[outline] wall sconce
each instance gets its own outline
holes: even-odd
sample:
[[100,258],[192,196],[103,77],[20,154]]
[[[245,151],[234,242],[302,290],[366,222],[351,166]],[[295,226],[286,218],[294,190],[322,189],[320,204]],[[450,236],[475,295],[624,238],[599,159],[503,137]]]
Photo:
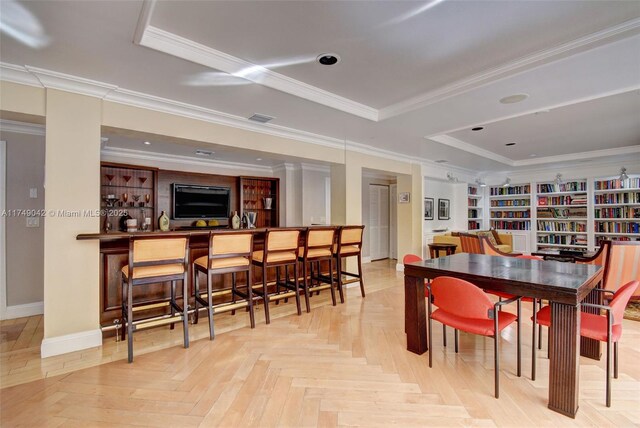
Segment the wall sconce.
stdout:
[[459,181],[457,177],[455,177],[452,173],[448,172],[447,175],[447,179],[452,182],[456,182],[457,183]]
[[511,180],[508,176],[505,181],[502,185],[502,187],[510,187],[511,183]]
[[619,178],[621,182],[621,187],[624,188],[625,186],[625,181],[629,179],[629,177],[626,172],[626,168],[624,167],[621,168],[621,173]]

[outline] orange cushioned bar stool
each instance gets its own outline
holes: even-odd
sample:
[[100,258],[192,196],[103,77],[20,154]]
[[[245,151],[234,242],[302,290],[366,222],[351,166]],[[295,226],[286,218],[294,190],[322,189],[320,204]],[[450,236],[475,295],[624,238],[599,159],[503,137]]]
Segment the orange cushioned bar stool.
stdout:
[[[133,332],[140,329],[162,325],[173,324],[180,319],[183,321],[184,347],[188,348],[189,344],[188,327],[188,302],[187,298],[188,246],[189,239],[187,235],[177,235],[161,235],[130,237],[129,242],[129,251],[128,264],[121,269],[122,303],[122,313],[128,338],[128,360],[130,364],[133,360]],[[134,320],[132,313],[167,305],[163,303],[140,304],[134,306],[133,297],[133,287],[154,284],[161,285],[170,282],[170,297],[169,304],[171,311],[170,315],[157,316],[144,319]],[[183,285],[183,307],[178,306],[176,299],[176,283],[179,279]]]
[[[335,227],[314,227],[306,230],[304,247],[298,248],[298,260],[302,263],[303,269],[303,285],[307,312],[310,312],[309,294],[314,291],[318,292],[325,289],[330,289],[332,300],[332,304],[336,306],[336,299],[334,287],[333,266],[333,257],[332,248],[334,244],[336,229]],[[321,266],[322,261],[329,263],[329,275],[322,275]],[[314,276],[314,263],[316,266],[316,273]]]
[[[262,290],[257,289],[253,291],[263,300],[264,306],[266,323],[270,324],[269,305],[269,301],[274,300],[277,302],[282,299],[287,299],[295,295],[298,315],[301,315],[301,310],[299,289],[298,282],[298,268],[297,259],[298,243],[300,235],[300,230],[289,230],[267,229],[265,233],[264,244],[264,250],[254,251],[252,258],[252,264],[261,268],[263,285]],[[276,278],[275,289],[270,292],[268,288],[267,273],[267,268],[276,267]],[[285,268],[285,281],[281,283],[279,272],[280,268]],[[293,281],[289,281],[289,268],[293,266]]]
[[[250,318],[251,328],[255,327],[253,304],[251,264],[253,241],[253,233],[241,232],[211,232],[209,236],[209,246],[208,255],[197,258],[193,265],[193,277],[195,304],[195,312],[194,323],[198,322],[199,314],[199,304],[206,308],[209,322],[210,338],[212,341],[215,336],[213,318],[214,314],[230,311],[234,311],[239,308],[248,308]],[[232,274],[231,289],[212,290],[213,275],[223,275]],[[242,291],[238,289],[236,278],[237,273],[245,272],[246,282],[246,290]],[[231,294],[231,302],[225,302],[214,305],[214,297],[225,294]],[[199,273],[204,273],[206,277],[206,292],[202,293],[200,286]]]
[[[365,297],[364,285],[362,275],[361,257],[362,249],[362,238],[364,226],[341,226],[338,232],[338,241],[334,248],[334,256],[337,260],[338,282],[338,288],[340,295],[341,302],[344,303],[343,284],[342,277],[343,275],[357,278],[359,282],[362,297]],[[357,263],[358,273],[351,273],[343,270],[343,258],[357,257]]]

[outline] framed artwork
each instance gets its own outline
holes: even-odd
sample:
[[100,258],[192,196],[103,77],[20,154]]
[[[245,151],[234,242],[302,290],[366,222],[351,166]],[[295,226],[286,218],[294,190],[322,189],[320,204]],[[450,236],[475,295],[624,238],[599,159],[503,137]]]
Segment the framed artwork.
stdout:
[[434,210],[433,212],[434,204],[434,199],[432,198],[424,198],[424,220],[433,220],[434,218]]
[[410,203],[410,193],[408,192],[401,192],[399,193],[398,194],[398,203],[402,203],[400,204],[406,203]]
[[450,218],[450,200],[446,199],[438,199],[438,219],[441,220],[449,220]]

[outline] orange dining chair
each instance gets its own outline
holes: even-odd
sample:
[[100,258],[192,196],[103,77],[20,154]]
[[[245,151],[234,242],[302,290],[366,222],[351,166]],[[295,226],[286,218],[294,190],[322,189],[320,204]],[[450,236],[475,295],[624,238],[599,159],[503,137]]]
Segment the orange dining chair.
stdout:
[[[611,241],[611,246],[609,256],[607,276],[604,281],[604,288],[615,292],[617,287],[630,281],[640,280],[640,241]],[[640,297],[640,289],[634,293],[634,298]]]
[[475,234],[460,233],[459,236],[461,242],[461,246],[462,252],[474,254],[482,254],[482,249],[481,249],[479,236]]
[[[542,261],[543,259],[537,256],[525,255],[518,253],[505,253],[494,247],[488,238],[484,236],[479,237],[480,245],[484,255],[489,255],[507,257],[512,257],[524,259],[528,259]],[[540,300],[529,297],[522,297],[522,301],[527,302],[531,302],[533,305],[533,311],[534,317],[539,307],[542,308],[542,301]],[[491,290],[484,290],[488,293],[499,297],[499,299],[512,299],[518,296],[503,292]],[[532,326],[532,358],[535,358],[536,354],[536,336],[535,321]],[[536,375],[535,365],[532,364],[531,379],[535,381]],[[540,342],[542,337],[542,327],[539,325],[538,332],[538,342]],[[521,372],[519,368],[517,372]]]
[[[519,297],[495,303],[491,301],[482,289],[469,282],[456,278],[443,276],[434,279],[428,287],[432,296],[428,301],[428,339],[429,367],[432,367],[432,320],[438,321],[455,329],[455,335],[456,353],[458,349],[458,330],[494,338],[495,397],[499,399],[499,346],[500,332],[520,318],[521,305]],[[497,308],[513,302],[517,302],[517,316],[508,312],[501,312]],[[517,331],[517,350],[518,368],[520,365],[520,328],[518,324]],[[439,308],[432,312],[432,301]]]
[[[614,367],[614,378],[618,378],[618,343],[622,334],[622,322],[625,308],[633,294],[638,288],[640,281],[631,281],[619,288],[614,294],[608,305],[604,305],[589,303],[583,303],[580,305],[606,311],[606,315],[595,314],[584,312],[580,312],[580,335],[589,338],[607,343],[606,376],[606,406],[611,407],[611,345],[613,341]],[[537,318],[535,322],[550,327],[552,323],[550,306],[546,306],[537,313]],[[608,290],[598,288],[594,290],[604,293],[611,293]],[[532,365],[536,363],[534,358]]]

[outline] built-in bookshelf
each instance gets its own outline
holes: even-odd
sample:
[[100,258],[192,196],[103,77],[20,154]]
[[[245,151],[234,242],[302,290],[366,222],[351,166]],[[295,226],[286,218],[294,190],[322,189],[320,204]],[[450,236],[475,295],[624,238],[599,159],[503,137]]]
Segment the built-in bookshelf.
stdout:
[[478,186],[472,185],[468,185],[467,199],[468,213],[468,230],[479,230],[483,228],[483,206],[482,202],[483,198],[482,194],[484,190]]
[[597,247],[602,240],[633,240],[640,241],[640,176],[632,176],[625,180],[620,180],[620,177],[595,180],[594,185],[594,225],[595,243]]
[[527,231],[531,229],[531,202],[530,198],[531,188],[530,184],[516,184],[507,186],[493,186],[490,188],[489,205],[490,214],[489,218],[490,222],[490,227],[500,230],[518,230]]
[[564,249],[578,251],[587,251],[588,247],[588,207],[587,180],[573,180],[559,183],[553,182],[537,183],[536,202],[536,246],[538,250],[553,249]]

